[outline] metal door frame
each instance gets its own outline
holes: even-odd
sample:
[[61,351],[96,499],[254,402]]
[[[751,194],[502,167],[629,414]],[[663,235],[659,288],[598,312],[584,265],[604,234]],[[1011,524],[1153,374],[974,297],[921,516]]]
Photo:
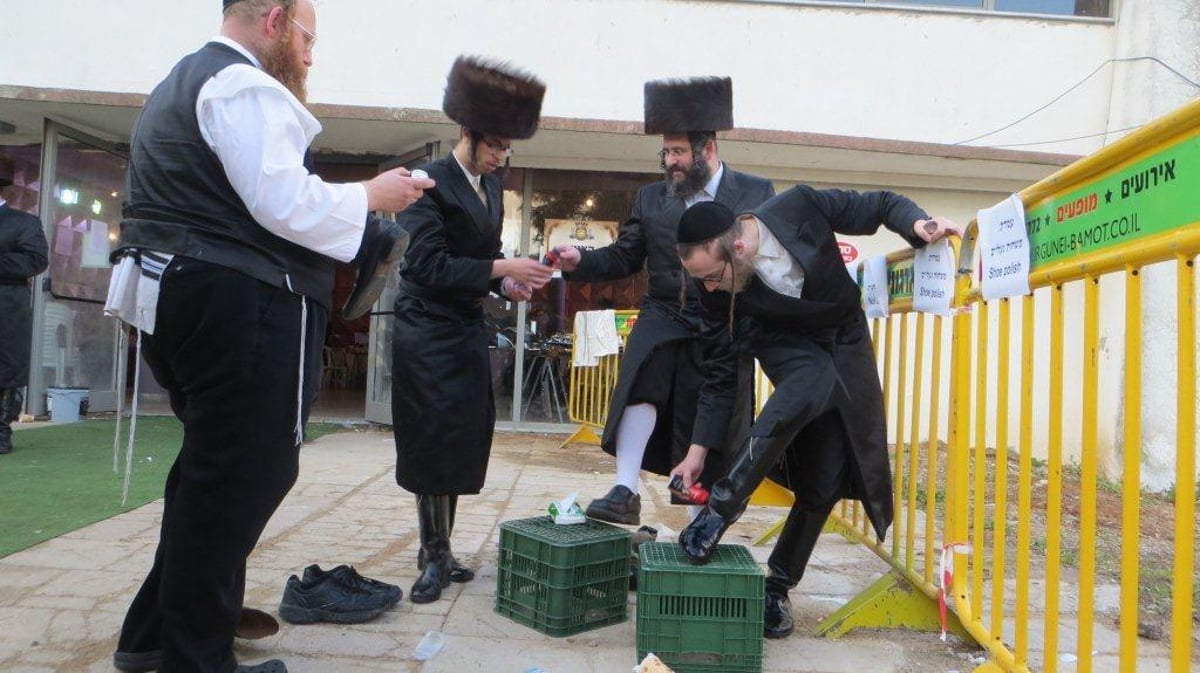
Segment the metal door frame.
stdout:
[[[53,241],[55,223],[48,216],[52,209],[53,187],[57,180],[57,154],[60,135],[127,160],[129,155],[116,144],[47,118],[44,123],[40,173],[41,187],[38,198],[38,209],[47,241]],[[34,279],[32,328],[31,332],[30,373],[26,399],[27,412],[36,416],[46,414],[45,396],[47,387],[41,364],[41,355],[47,295],[53,295],[49,268]],[[114,369],[111,379],[111,389],[106,391],[89,391],[89,408],[99,411],[116,410],[116,396],[124,393],[123,389],[126,354],[120,346],[120,325],[113,320],[112,341]],[[93,300],[67,298],[55,296],[55,300],[88,303],[104,303]]]
[[[380,353],[383,327],[393,314],[391,306],[384,306],[395,298],[389,290],[395,287],[398,277],[393,274],[384,290],[372,308],[368,334],[368,364],[366,373],[367,377],[364,404],[364,418],[370,421],[387,425],[392,424],[390,389],[385,400],[376,396],[376,385],[379,372],[376,363],[380,361],[380,357],[390,357],[390,353]],[[379,164],[380,172],[399,167],[413,168],[435,160],[440,152],[441,141],[436,140],[427,143],[422,147],[391,158]]]

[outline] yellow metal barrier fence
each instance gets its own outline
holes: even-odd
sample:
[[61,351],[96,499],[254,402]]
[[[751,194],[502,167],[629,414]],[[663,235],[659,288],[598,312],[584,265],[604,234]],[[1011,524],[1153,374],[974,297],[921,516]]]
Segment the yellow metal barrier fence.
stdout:
[[[820,625],[819,631],[833,637],[861,625],[936,628],[941,558],[952,548],[950,597],[957,618],[948,627],[983,644],[991,657],[976,672],[1015,671],[1169,670],[1178,673],[1196,669],[1194,635],[1200,580],[1196,573],[1196,261],[1200,242],[1200,100],[1021,191],[1033,251],[1030,296],[985,302],[975,284],[977,225],[972,222],[960,249],[949,361],[944,362],[944,319],[912,313],[912,251],[889,255],[890,315],[871,324],[893,439],[894,521],[890,544],[877,542],[859,504],[842,502],[830,522],[845,535],[866,545],[890,565],[891,572]],[[1149,265],[1169,266],[1175,275],[1175,477],[1169,543],[1169,645],[1138,639],[1143,614],[1162,608],[1142,606],[1144,576],[1164,569],[1143,562],[1144,547],[1164,542],[1144,536],[1141,483],[1143,390],[1143,270]],[[1101,394],[1118,398],[1122,454],[1119,513],[1098,511]],[[589,379],[572,369],[571,419],[601,428],[618,366],[615,355],[609,370],[600,368]],[[1101,360],[1115,357],[1100,336],[1102,297],[1120,293],[1124,344],[1114,365]],[[1078,431],[1069,437],[1065,425],[1068,392],[1078,397]],[[1106,543],[1119,533],[1118,562],[1111,570]],[[1069,465],[1063,454],[1071,438],[1078,446],[1078,466]],[[1067,356],[1078,351],[1078,381],[1069,378]],[[1067,351],[1067,332],[1075,331],[1077,351]],[[1116,601],[1097,600],[1109,587],[1116,589]],[[1067,319],[1067,308],[1082,306],[1080,319]],[[1015,465],[1010,465],[1010,433],[1016,437]],[[760,400],[770,388],[759,376]],[[948,364],[949,382],[942,382],[942,364]]]
[[[884,401],[892,444],[893,505],[894,519],[889,541],[879,542],[859,502],[843,501],[830,516],[830,527],[874,552],[890,566],[890,572],[819,624],[817,633],[835,638],[855,628],[901,627],[931,631],[940,629],[938,569],[944,514],[945,419],[949,401],[949,378],[942,375],[949,364],[947,319],[914,311],[912,302],[914,253],[911,249],[888,255],[889,316],[871,321],[873,342],[880,367]],[[963,638],[970,638],[952,613],[948,615],[947,629]],[[951,243],[957,256],[957,240]]]
[[[958,273],[957,304],[969,308],[954,317],[948,516],[949,541],[968,543],[970,552],[954,557],[954,603],[964,626],[991,654],[978,671],[1170,670],[1174,673],[1198,670],[1194,650],[1195,602],[1200,585],[1196,570],[1196,292],[1194,263],[1200,243],[1200,101],[1175,112],[1021,192],[1033,249],[1029,296],[985,302],[974,284],[977,225],[973,221],[966,235]],[[1141,492],[1143,388],[1143,271],[1155,263],[1174,273],[1175,311],[1164,324],[1173,324],[1175,340],[1175,502],[1143,512],[1155,499]],[[1105,492],[1120,505],[1100,510],[1099,437],[1112,417],[1099,411],[1104,400],[1116,399],[1122,478]],[[1139,630],[1152,633],[1153,611],[1167,609],[1162,598],[1143,594],[1158,573],[1170,574],[1169,605],[1169,647],[1155,640],[1139,640]],[[1122,310],[1108,313],[1105,325],[1121,322],[1124,345],[1116,350],[1100,336],[1102,297]],[[1161,528],[1163,516],[1173,517],[1172,534],[1148,537],[1141,526]],[[1015,465],[1010,467],[1009,429],[1017,427]],[[989,331],[998,336],[996,361],[990,368]],[[1018,386],[1018,410],[1009,409],[1011,385]],[[1064,456],[1078,445],[1077,466]],[[1065,426],[1069,414],[1078,415],[1078,427]],[[1153,551],[1164,543],[1171,547],[1166,557]],[[1019,354],[1019,367],[1009,367],[1012,352]],[[1082,308],[1079,318],[1067,318],[1068,310]]]

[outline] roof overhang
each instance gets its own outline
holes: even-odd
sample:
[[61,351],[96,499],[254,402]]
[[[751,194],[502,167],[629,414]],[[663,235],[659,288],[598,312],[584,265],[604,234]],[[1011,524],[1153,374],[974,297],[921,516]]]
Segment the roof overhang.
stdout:
[[[1016,191],[1077,160],[1078,156],[979,147],[759,129],[737,129],[719,134],[720,157],[742,170],[783,181],[977,191]],[[544,168],[644,172],[660,146],[659,137],[643,135],[641,122],[545,117],[535,138],[519,142],[511,165]],[[315,103],[309,107],[325,127],[314,146],[320,154],[359,157],[365,162],[378,162],[410,152],[432,141],[443,141],[443,148],[457,138],[458,127],[438,110],[357,106]],[[135,119],[147,96],[140,94],[0,86],[0,119],[17,127],[14,133],[0,137],[0,144],[40,143],[45,117],[113,142],[126,144]]]

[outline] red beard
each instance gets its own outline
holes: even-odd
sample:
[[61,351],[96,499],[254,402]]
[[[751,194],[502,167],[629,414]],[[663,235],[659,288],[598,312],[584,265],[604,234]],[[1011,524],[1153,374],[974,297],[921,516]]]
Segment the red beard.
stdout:
[[291,47],[293,29],[289,23],[278,41],[272,44],[264,59],[263,66],[264,71],[280,82],[287,89],[302,103],[306,103],[306,88],[307,68],[302,59]]

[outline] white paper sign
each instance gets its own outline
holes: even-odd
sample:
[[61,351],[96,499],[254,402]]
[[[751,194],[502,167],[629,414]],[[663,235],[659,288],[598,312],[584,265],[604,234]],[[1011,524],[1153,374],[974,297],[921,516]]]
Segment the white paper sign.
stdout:
[[109,224],[92,218],[90,222],[90,228],[84,236],[82,253],[80,265],[83,268],[106,268],[110,266],[109,257]]
[[883,318],[887,317],[889,299],[888,292],[887,265],[886,256],[877,256],[866,259],[863,263],[863,307],[867,318]]
[[949,316],[954,290],[954,276],[955,268],[952,250],[947,239],[943,238],[916,251],[914,263],[914,279],[913,306],[915,310],[942,316]]
[[985,299],[1022,296],[1029,293],[1030,249],[1026,227],[1023,205],[1019,197],[1014,193],[1006,200],[990,208],[978,211],[977,218],[980,233],[979,242],[982,264],[982,294]]

